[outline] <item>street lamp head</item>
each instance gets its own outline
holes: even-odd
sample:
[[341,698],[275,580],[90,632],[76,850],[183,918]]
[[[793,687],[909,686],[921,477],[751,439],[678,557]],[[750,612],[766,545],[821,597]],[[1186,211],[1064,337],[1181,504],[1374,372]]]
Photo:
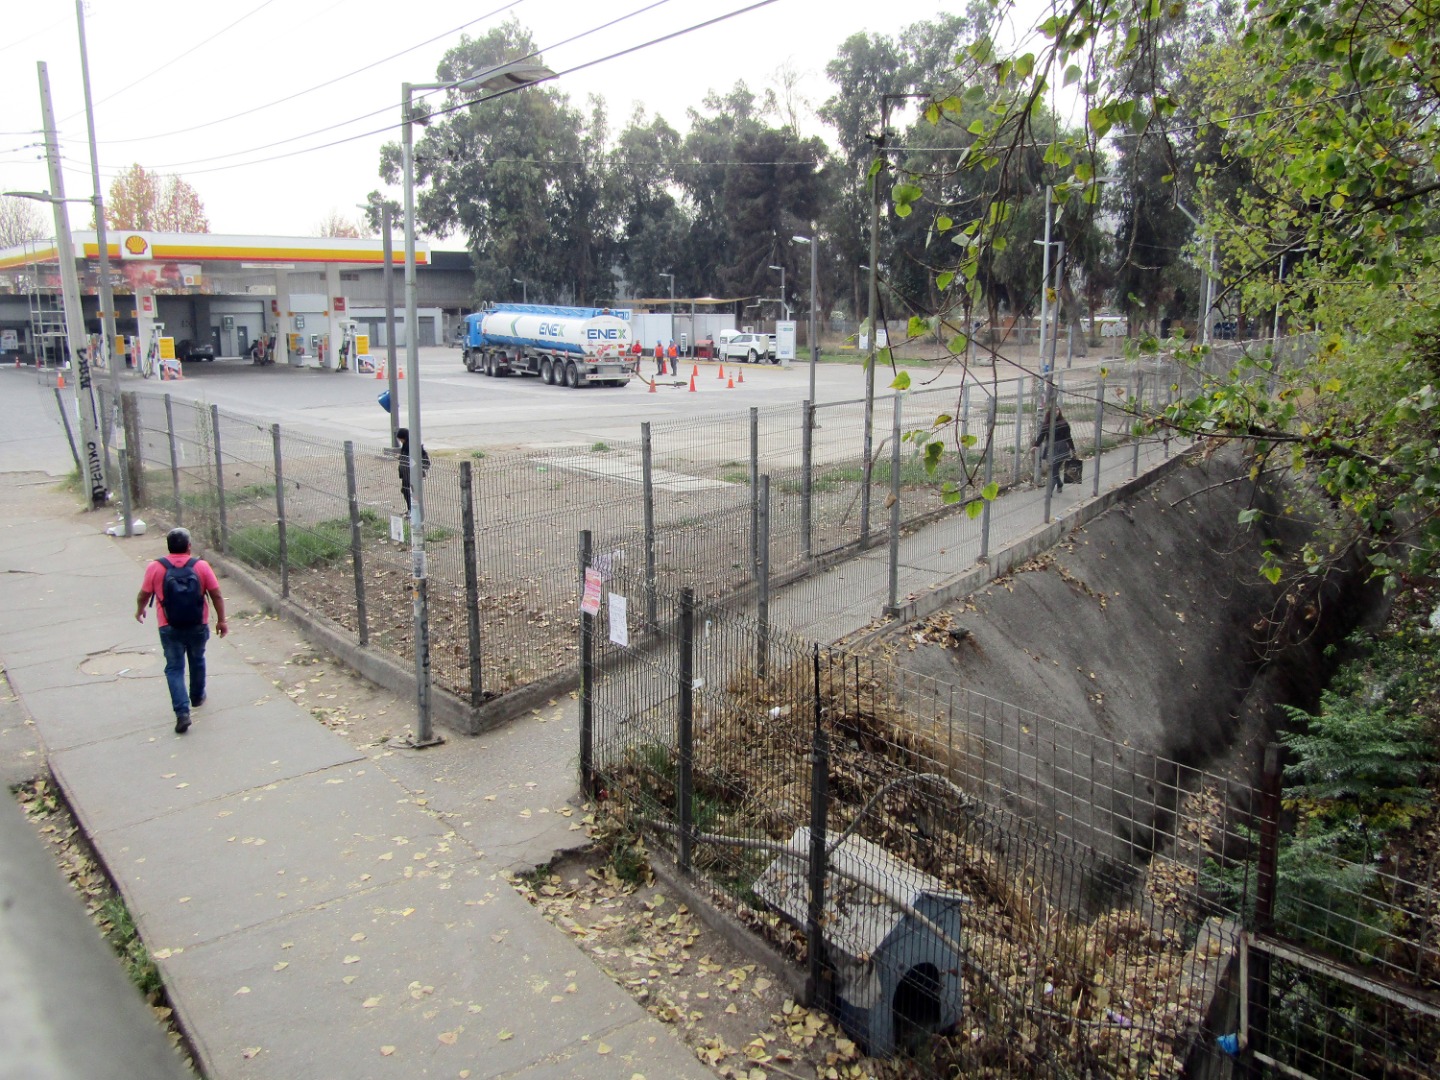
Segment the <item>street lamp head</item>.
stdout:
[[774,270],[782,270],[783,267],[776,265],[769,265],[768,268]]
[[530,84],[556,78],[556,73],[544,65],[522,62],[518,62],[498,66],[457,80],[452,85],[467,93],[481,90],[498,92],[516,89]]

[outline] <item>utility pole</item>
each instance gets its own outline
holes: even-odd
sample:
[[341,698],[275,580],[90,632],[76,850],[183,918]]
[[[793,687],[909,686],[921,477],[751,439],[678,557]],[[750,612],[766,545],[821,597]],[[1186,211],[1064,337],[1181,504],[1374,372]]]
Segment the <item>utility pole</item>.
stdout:
[[[390,205],[381,197],[380,211],[384,265],[384,285],[386,313],[387,359],[387,378],[390,406],[391,449],[398,448],[399,407],[393,262],[392,237],[391,232],[393,224]],[[407,322],[407,334],[411,331]]]
[[881,126],[877,149],[881,166],[871,179],[870,254],[869,260],[868,311],[869,334],[865,386],[863,457],[863,488],[861,494],[861,516],[860,531],[862,541],[868,539],[870,520],[870,483],[873,467],[873,428],[875,371],[878,358],[877,343],[879,331],[878,322],[878,290],[877,273],[879,245],[878,240],[881,183],[885,173],[885,145],[888,122],[888,95],[882,95]]
[[109,266],[107,230],[98,158],[84,19],[84,0],[76,0],[76,11],[91,163],[99,265],[99,297],[101,324],[101,355],[105,358],[108,368],[113,411],[102,420],[111,434],[109,442],[115,444],[115,423],[120,405],[119,359],[117,351],[116,313]]
[[54,213],[57,248],[69,352],[76,369],[75,388],[83,446],[82,460],[84,477],[92,509],[104,508],[108,498],[98,434],[99,425],[89,362],[84,350],[85,336],[73,245],[65,199],[55,124],[46,62],[40,60],[37,64],[40,89],[46,153],[50,176],[50,199]]

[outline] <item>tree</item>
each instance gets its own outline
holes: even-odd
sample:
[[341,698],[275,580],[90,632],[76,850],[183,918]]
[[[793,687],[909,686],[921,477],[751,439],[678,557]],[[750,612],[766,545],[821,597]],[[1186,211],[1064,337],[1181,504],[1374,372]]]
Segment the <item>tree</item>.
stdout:
[[361,238],[363,234],[359,226],[344,216],[336,209],[332,208],[326,216],[315,227],[317,237],[338,238]]
[[209,224],[200,196],[187,182],[177,176],[165,177],[145,169],[137,163],[111,183],[105,206],[107,226],[111,228],[148,231],[204,233],[209,231]]
[[31,200],[14,197],[0,197],[0,248],[8,248],[44,238],[53,234],[53,225],[47,225],[45,216],[37,204]]
[[[963,167],[994,177],[986,212],[968,221],[935,221],[935,239],[954,240],[965,252],[959,271],[975,294],[983,288],[982,265],[1010,244],[1010,226],[1025,204],[1023,173],[1036,150],[1056,176],[1061,204],[1096,204],[1101,142],[1113,133],[1153,132],[1175,168],[1157,181],[1194,186],[1202,219],[1200,243],[1215,239],[1223,253],[1225,291],[1251,306],[1280,306],[1295,320],[1326,328],[1314,356],[1280,371],[1263,351],[1252,351],[1219,377],[1207,371],[1204,348],[1178,354],[1195,362],[1202,390],[1141,422],[1187,433],[1244,439],[1254,455],[1254,477],[1286,470],[1317,496],[1308,510],[1322,527],[1315,543],[1286,559],[1269,547],[1262,572],[1276,582],[1290,569],[1319,574],[1359,551],[1391,583],[1440,571],[1440,431],[1436,385],[1440,370],[1440,185],[1432,164],[1440,158],[1440,13],[1431,5],[1387,5],[1374,0],[1250,0],[1232,31],[1218,27],[1206,49],[1192,117],[1177,116],[1183,100],[1163,60],[1173,36],[1184,31],[1189,8],[1130,0],[1106,6],[1071,0],[1042,21],[1037,50],[1005,57],[983,36],[961,53],[961,70],[946,94],[933,94],[924,115],[933,124],[981,102],[986,113],[966,129],[974,136]],[[1086,104],[1084,130],[1050,136],[1039,126],[1049,89],[1059,84],[1075,86]],[[1213,146],[1187,174],[1175,135],[1190,124]],[[916,177],[894,206],[900,216],[921,199],[924,177]],[[1289,257],[1283,289],[1276,275],[1281,257]]]

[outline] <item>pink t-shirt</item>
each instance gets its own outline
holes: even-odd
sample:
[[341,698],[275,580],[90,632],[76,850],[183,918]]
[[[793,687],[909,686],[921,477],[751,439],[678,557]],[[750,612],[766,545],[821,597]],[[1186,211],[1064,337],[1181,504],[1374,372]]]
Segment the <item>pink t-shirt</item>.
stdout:
[[[157,614],[158,625],[162,627],[168,625],[163,605],[163,586],[164,568],[157,562],[152,560],[147,566],[146,572],[142,583],[141,592],[156,598],[155,606]],[[218,579],[207,562],[200,558],[194,567],[206,596],[202,600],[202,623],[208,623],[209,615],[208,595],[211,590],[219,591]],[[165,557],[176,567],[183,566],[193,555],[186,553],[169,554]]]

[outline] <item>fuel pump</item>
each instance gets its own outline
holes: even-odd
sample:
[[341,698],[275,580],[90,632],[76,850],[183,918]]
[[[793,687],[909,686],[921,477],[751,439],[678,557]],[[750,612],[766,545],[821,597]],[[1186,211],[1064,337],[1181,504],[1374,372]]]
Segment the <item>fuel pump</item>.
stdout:
[[350,361],[352,356],[357,357],[356,370],[359,370],[356,342],[358,327],[356,322],[352,320],[344,320],[340,322],[341,334],[338,355],[338,362],[337,371],[350,371]]

